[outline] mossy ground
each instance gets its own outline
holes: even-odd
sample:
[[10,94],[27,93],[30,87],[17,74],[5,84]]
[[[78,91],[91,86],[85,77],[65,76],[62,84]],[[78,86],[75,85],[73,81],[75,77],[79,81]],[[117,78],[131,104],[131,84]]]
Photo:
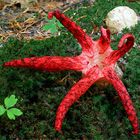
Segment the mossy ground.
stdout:
[[[79,54],[81,50],[75,39],[72,36],[66,29],[62,29],[60,36],[50,38],[43,41],[32,40],[28,42],[24,40],[20,41],[13,38],[9,39],[0,50],[0,103],[2,103],[5,97],[14,93],[19,99],[17,106],[25,113],[14,121],[10,121],[5,115],[0,118],[0,140],[15,139],[17,138],[22,139],[58,139],[62,140],[69,139],[76,139],[111,140],[140,140],[140,135],[134,136],[127,133],[132,129],[124,110],[115,90],[111,86],[104,88],[100,88],[95,85],[90,88],[70,109],[67,114],[62,126],[63,134],[58,133],[54,129],[54,123],[56,110],[61,101],[75,82],[81,78],[81,73],[69,71],[53,73],[45,72],[41,72],[29,69],[9,68],[3,68],[2,64],[7,61],[15,59],[34,56],[53,55],[70,56]],[[99,27],[104,24],[104,19],[108,11],[117,6],[122,5],[127,5],[135,10],[140,15],[140,3],[136,2],[132,3],[128,3],[121,0],[113,1],[115,0],[96,0],[96,3],[92,7],[86,4],[77,6],[66,12],[66,14],[79,24],[83,28],[87,30],[87,33],[91,33],[93,26]],[[140,44],[140,22],[136,27],[131,30],[124,30],[123,33],[130,32],[134,34],[136,39],[136,45],[124,59],[126,60],[124,75],[122,79],[130,95],[138,114],[140,120],[140,48],[138,47]],[[111,43],[113,48],[116,46],[121,36],[113,35],[115,41]],[[95,39],[99,38],[98,31],[91,36]],[[86,17],[76,21],[76,19],[86,14]]]

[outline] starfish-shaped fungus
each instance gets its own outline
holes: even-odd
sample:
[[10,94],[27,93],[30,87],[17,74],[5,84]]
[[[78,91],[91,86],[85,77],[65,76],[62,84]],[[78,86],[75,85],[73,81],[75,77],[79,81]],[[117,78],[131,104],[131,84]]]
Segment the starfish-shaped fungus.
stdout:
[[69,109],[89,88],[92,85],[98,80],[106,80],[112,84],[116,90],[118,94],[130,121],[133,127],[133,134],[138,134],[139,132],[138,119],[136,113],[129,95],[124,85],[115,71],[115,65],[118,59],[131,49],[134,43],[134,37],[130,34],[125,34],[121,39],[118,45],[118,50],[112,50],[110,46],[110,31],[101,27],[101,37],[97,41],[93,41],[92,38],[87,35],[78,25],[63,14],[57,10],[53,12],[49,12],[48,17],[50,20],[54,16],[70,31],[80,44],[82,48],[82,52],[80,55],[71,57],[51,56],[33,57],[29,58],[25,58],[4,63],[4,67],[20,67],[31,68],[39,70],[54,72],[56,71],[69,70],[81,71],[83,73],[83,77],[73,86],[64,98],[59,106],[56,114],[55,127],[56,131],[61,131],[62,123],[66,113]]

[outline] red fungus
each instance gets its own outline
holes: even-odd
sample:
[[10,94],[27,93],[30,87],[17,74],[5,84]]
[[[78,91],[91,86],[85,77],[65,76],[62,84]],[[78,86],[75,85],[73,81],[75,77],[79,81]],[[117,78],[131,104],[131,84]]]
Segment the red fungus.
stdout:
[[92,38],[87,35],[78,25],[63,14],[58,11],[48,13],[48,18],[50,19],[54,16],[70,31],[80,44],[82,48],[82,52],[79,56],[71,57],[51,56],[33,57],[29,58],[25,58],[4,63],[4,67],[20,67],[31,68],[39,70],[48,71],[53,71],[71,70],[80,71],[83,73],[83,77],[73,86],[64,98],[59,106],[56,114],[55,127],[56,131],[61,131],[62,123],[66,113],[69,109],[89,88],[92,85],[98,80],[106,80],[112,84],[116,90],[118,94],[130,121],[133,127],[133,134],[138,134],[139,132],[138,119],[136,113],[129,95],[124,85],[115,71],[115,65],[118,59],[131,49],[134,43],[134,37],[130,34],[125,34],[121,39],[118,45],[118,50],[112,50],[110,46],[110,31],[101,27],[101,37],[97,41],[93,41]]

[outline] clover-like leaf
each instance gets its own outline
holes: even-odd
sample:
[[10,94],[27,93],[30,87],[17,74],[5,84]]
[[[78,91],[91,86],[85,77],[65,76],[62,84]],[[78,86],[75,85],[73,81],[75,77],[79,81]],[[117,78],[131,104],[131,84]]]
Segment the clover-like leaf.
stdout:
[[9,111],[15,115],[15,116],[19,116],[23,114],[22,111],[16,108],[12,108],[7,111]]
[[7,115],[9,119],[14,120],[15,120],[16,116],[19,116],[23,114],[22,111],[16,108],[12,108],[8,110],[7,111]]
[[4,114],[6,110],[3,105],[0,105],[0,116]]
[[6,97],[4,101],[5,107],[8,108],[12,107],[16,104],[18,99],[14,97],[16,96],[14,95],[9,96],[11,97]]
[[15,115],[13,114],[14,113],[9,110],[7,110],[7,115],[9,119],[14,120],[15,120]]

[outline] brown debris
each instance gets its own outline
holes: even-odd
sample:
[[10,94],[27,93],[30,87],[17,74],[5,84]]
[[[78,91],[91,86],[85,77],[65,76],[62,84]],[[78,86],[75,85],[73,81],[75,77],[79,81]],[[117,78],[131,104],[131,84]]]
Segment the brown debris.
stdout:
[[[48,0],[1,0],[0,3],[0,19],[1,17],[0,24],[0,42],[5,42],[10,37],[15,37],[19,39],[24,39],[28,40],[33,39],[42,40],[50,37],[50,33],[47,33],[49,32],[43,30],[42,28],[47,22],[45,18],[48,11],[51,11],[57,9],[61,9],[63,12],[69,10],[69,8],[77,3],[79,3],[83,1],[81,0],[64,0],[57,2],[58,1]],[[80,20],[81,18],[85,18],[85,15],[84,15],[78,19],[76,20]]]

